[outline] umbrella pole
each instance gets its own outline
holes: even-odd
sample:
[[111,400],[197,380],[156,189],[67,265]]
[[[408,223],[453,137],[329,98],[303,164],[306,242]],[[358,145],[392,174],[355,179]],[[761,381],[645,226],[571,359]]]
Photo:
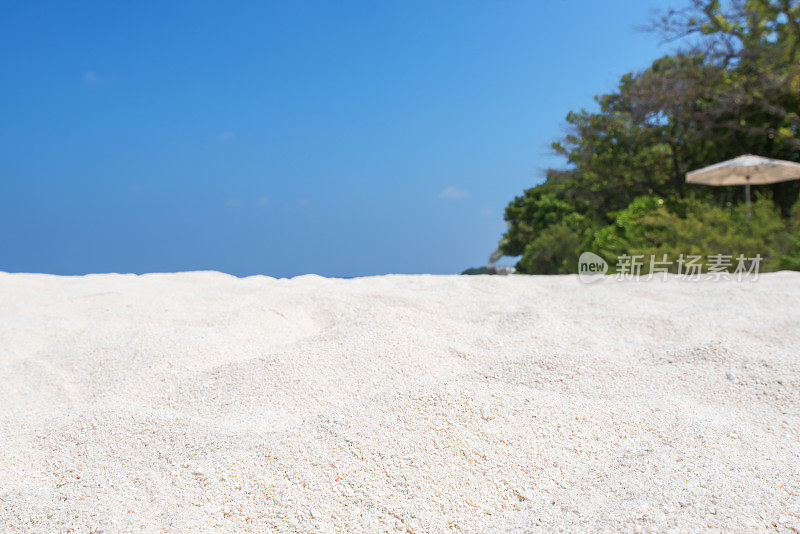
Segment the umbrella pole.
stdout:
[[746,218],[749,219],[750,217],[750,185],[749,181],[750,177],[748,175],[746,178],[747,182],[745,187],[746,207]]

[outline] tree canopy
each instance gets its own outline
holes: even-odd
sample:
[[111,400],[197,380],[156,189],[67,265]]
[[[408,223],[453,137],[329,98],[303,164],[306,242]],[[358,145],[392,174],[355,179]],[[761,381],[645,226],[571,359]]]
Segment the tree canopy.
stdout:
[[525,191],[508,205],[504,213],[508,228],[498,248],[506,256],[520,256],[517,270],[529,273],[575,273],[579,253],[589,249],[611,261],[616,254],[635,250],[645,253],[712,246],[708,253],[737,253],[752,250],[766,256],[768,269],[795,268],[800,264],[800,235],[797,222],[800,182],[792,181],[754,188],[757,200],[752,219],[741,217],[745,191],[740,187],[712,187],[685,183],[685,172],[747,153],[800,162],[800,2],[796,0],[736,0],[727,2],[694,0],[681,9],[666,11],[648,24],[645,29],[676,43],[677,51],[654,61],[649,68],[624,75],[613,93],[596,96],[597,109],[572,111],[566,118],[569,132],[552,147],[568,161],[566,170],[549,169],[544,182]]

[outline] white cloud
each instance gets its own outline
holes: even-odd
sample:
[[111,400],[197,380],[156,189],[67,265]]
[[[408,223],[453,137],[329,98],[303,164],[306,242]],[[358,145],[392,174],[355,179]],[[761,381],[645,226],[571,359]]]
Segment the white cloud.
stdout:
[[231,198],[226,201],[225,206],[229,208],[233,208],[237,207],[241,205],[241,200],[237,198]]
[[484,207],[479,211],[480,215],[487,217],[490,216],[494,215],[494,209],[491,207]]
[[259,206],[267,206],[271,204],[271,199],[267,197],[260,197],[255,203]]
[[230,141],[234,139],[235,137],[235,133],[230,131],[225,131],[218,135],[219,140],[224,141]]
[[459,189],[453,186],[449,186],[442,190],[439,194],[439,198],[444,199],[461,199],[466,197],[469,195],[469,191]]
[[86,71],[82,76],[84,83],[88,85],[92,85],[98,82],[98,77],[95,72],[91,71]]

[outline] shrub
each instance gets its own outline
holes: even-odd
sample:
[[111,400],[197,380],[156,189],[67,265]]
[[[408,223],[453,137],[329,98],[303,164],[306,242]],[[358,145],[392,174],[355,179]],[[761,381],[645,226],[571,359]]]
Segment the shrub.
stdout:
[[[753,202],[751,217],[747,218],[744,206],[722,207],[692,197],[669,204],[660,197],[641,197],[636,199],[626,208],[617,213],[615,222],[597,231],[591,243],[591,250],[607,260],[612,271],[619,255],[642,255],[647,262],[652,254],[659,260],[665,253],[668,259],[674,261],[681,255],[700,255],[705,269],[708,265],[708,256],[718,254],[735,256],[742,254],[747,257],[754,257],[758,254],[763,258],[760,267],[761,272],[785,268],[797,255],[790,250],[792,246],[798,247],[798,232],[793,242],[789,235],[786,222],[780,216],[779,210],[769,198],[763,197]],[[673,272],[678,265],[673,265]]]

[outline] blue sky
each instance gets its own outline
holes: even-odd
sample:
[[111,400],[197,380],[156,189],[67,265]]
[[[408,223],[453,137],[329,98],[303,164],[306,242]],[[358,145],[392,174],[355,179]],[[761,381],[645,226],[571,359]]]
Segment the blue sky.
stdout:
[[453,273],[485,263],[503,231],[502,209],[513,197],[541,180],[546,167],[565,165],[548,148],[563,132],[566,112],[593,105],[592,96],[612,89],[619,76],[667,52],[654,36],[634,31],[662,2],[628,1],[400,1],[378,2],[18,2],[4,6],[0,32],[0,270],[69,274],[213,269],[235,274],[355,276],[388,273]]

